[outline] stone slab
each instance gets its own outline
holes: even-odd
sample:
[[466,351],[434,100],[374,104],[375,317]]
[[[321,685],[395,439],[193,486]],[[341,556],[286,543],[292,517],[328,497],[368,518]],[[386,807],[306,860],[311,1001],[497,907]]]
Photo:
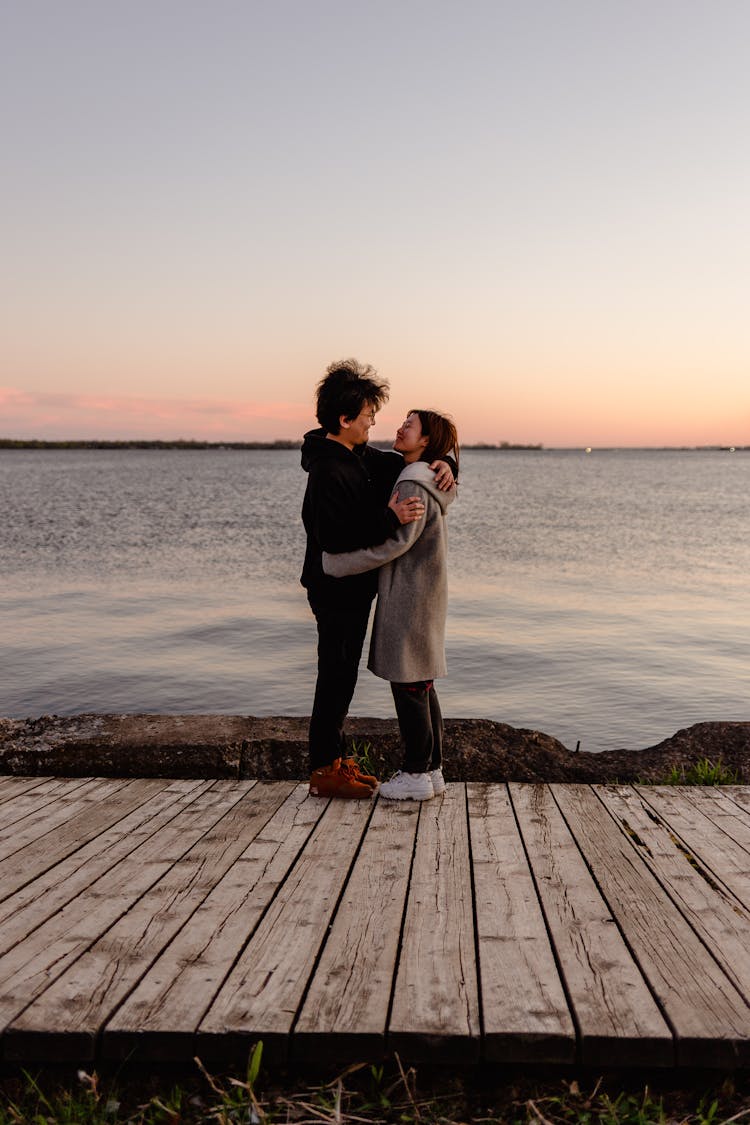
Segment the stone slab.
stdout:
[[[47,715],[25,719],[0,718],[0,775],[93,776],[299,780],[307,778],[307,717],[221,715],[85,714],[66,716]],[[750,783],[750,722],[715,722],[694,724],[649,749],[575,753],[546,733],[482,719],[445,719],[445,775],[451,781],[579,782],[588,783],[663,781],[672,767],[687,767],[706,757],[735,771],[738,783]],[[400,767],[401,747],[396,719],[349,717],[347,731],[355,747],[369,746],[369,761],[380,778]]]

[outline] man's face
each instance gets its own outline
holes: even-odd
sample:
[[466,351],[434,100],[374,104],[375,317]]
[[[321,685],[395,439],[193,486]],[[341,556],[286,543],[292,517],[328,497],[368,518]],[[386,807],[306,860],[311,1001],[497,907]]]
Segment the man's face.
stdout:
[[349,422],[346,433],[348,442],[355,447],[367,443],[371,427],[375,424],[376,416],[376,410],[371,404],[366,404],[358,416]]

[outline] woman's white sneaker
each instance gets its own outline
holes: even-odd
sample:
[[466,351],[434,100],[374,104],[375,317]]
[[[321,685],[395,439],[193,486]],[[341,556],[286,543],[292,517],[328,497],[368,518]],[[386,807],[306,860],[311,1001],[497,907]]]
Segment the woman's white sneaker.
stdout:
[[434,795],[437,796],[441,794],[445,791],[446,785],[441,768],[431,771],[428,775],[432,783]]
[[381,783],[378,791],[381,797],[391,800],[428,800],[435,796],[430,773],[412,773],[397,771],[389,781]]

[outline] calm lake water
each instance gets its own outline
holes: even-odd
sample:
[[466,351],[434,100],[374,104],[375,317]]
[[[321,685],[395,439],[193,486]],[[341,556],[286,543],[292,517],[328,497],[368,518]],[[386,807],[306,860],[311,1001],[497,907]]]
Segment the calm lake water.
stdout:
[[[593,750],[650,745],[698,720],[747,720],[750,674],[748,575],[750,571],[750,452],[539,451],[466,451],[462,459],[460,495],[449,516],[451,596],[447,640],[449,675],[439,686],[445,715],[484,717],[545,731],[571,747]],[[297,451],[0,451],[2,670],[0,714],[17,717],[47,713],[110,712],[308,714],[314,686],[316,632],[298,577],[305,544],[299,514],[305,482]],[[364,661],[352,713],[387,717],[393,708],[387,685],[368,674]]]

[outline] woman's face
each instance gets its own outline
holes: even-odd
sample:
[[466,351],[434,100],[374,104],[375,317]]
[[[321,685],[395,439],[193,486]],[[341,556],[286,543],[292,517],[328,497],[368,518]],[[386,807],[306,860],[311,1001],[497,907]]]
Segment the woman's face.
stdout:
[[422,434],[422,428],[418,414],[410,413],[407,418],[398,429],[393,449],[404,454],[405,459],[417,460],[427,445],[429,439]]

